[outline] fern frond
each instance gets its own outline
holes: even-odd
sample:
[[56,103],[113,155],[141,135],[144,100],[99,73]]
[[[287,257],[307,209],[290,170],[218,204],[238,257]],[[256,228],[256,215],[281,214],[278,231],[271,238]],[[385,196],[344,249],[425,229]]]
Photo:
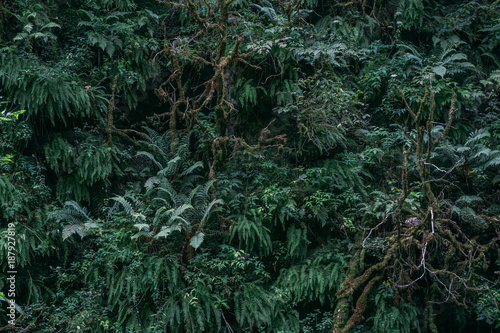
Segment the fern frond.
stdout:
[[492,167],[496,167],[500,166],[500,151],[495,151],[494,156],[492,156],[490,160],[485,163],[484,166],[486,168]]
[[84,201],[89,202],[90,200],[90,192],[88,186],[77,176],[73,174],[68,175],[60,178],[57,183],[56,192],[57,197],[68,200]]
[[331,303],[335,301],[333,296],[340,287],[345,277],[345,272],[348,266],[348,258],[345,254],[337,253],[331,253],[325,256],[324,251],[319,253],[319,260],[307,260],[304,264],[296,265],[281,271],[278,283],[279,288],[290,292],[294,301],[300,301],[313,302],[318,301],[323,304],[327,300]]
[[464,203],[468,204],[474,202],[479,202],[483,201],[483,199],[477,196],[461,196],[460,198],[455,201],[458,203]]
[[72,235],[76,233],[82,238],[88,234],[90,230],[99,227],[90,216],[86,208],[80,206],[77,202],[73,201],[66,201],[63,208],[55,211],[50,214],[48,218],[54,220],[58,223],[65,222],[66,224],[62,230],[62,234],[63,240],[65,240]]
[[78,165],[77,173],[79,177],[89,185],[91,185],[101,180],[106,180],[113,170],[113,164],[111,148],[106,145],[101,145],[97,146],[90,144],[85,144],[82,151],[79,154],[76,160],[76,164]]
[[135,214],[137,210],[133,207],[140,208],[143,204],[141,201],[134,196],[129,194],[124,195],[126,196],[115,196],[110,199],[116,201],[115,205],[110,209],[114,210],[117,209],[120,204],[123,209],[124,209],[126,214],[131,216]]
[[289,253],[292,258],[297,258],[302,259],[305,257],[307,250],[307,245],[310,243],[307,238],[307,232],[306,228],[296,228],[293,226],[288,229],[287,234],[287,239],[288,249]]
[[0,205],[2,213],[2,217],[6,218],[8,216],[9,206],[10,208],[16,199],[15,195],[17,191],[15,186],[10,182],[8,178],[3,175],[0,175]]
[[151,160],[159,169],[163,169],[163,165],[159,162],[156,159],[151,153],[143,151],[139,151],[136,155],[137,156],[143,156]]
[[229,236],[230,242],[237,237],[241,248],[245,249],[246,252],[250,252],[256,248],[257,248],[262,255],[268,255],[272,250],[272,245],[270,231],[268,228],[263,225],[261,217],[253,210],[249,212],[251,216],[234,216],[232,217],[237,223],[231,227]]
[[181,160],[180,156],[176,156],[168,162],[166,167],[161,170],[157,173],[160,176],[167,177],[167,178],[171,177],[177,173],[179,169],[181,161]]
[[55,172],[68,171],[72,168],[75,162],[76,153],[76,149],[66,140],[64,138],[58,137],[44,147],[45,156],[47,161],[52,168]]
[[468,139],[465,144],[466,146],[470,146],[478,142],[482,139],[485,138],[490,137],[490,134],[487,128],[482,128],[475,131],[470,134]]
[[188,168],[179,174],[179,177],[185,177],[191,175],[196,171],[203,168],[203,162],[199,161],[198,161]]
[[253,284],[244,284],[239,291],[235,293],[235,309],[236,319],[239,325],[243,327],[247,325],[251,328],[270,324],[272,320],[273,310],[273,303],[269,301],[273,298],[273,295],[257,285]]

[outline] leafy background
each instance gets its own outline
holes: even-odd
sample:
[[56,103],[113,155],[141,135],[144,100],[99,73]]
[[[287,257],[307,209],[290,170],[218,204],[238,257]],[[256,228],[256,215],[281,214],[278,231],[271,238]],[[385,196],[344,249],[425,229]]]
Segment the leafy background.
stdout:
[[[67,0],[7,0],[0,3],[0,252],[1,326],[10,331],[59,332],[490,332],[500,327],[499,301],[500,131],[500,38],[499,1],[397,0],[393,1],[253,0]],[[17,318],[15,327],[7,325],[7,223],[16,222]]]

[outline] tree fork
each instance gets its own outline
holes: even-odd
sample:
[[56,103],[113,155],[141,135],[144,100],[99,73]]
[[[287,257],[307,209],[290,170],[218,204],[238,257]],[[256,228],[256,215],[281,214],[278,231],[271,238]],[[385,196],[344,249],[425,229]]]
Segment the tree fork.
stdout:
[[372,278],[365,287],[361,295],[358,299],[356,303],[356,307],[353,314],[345,326],[340,333],[347,333],[356,325],[360,322],[363,316],[364,311],[366,310],[368,299],[369,294],[375,283],[381,279],[382,277],[379,275]]
[[[352,293],[346,291],[342,293],[337,292],[338,301],[334,313],[334,328],[333,333],[337,333],[341,330],[344,325],[348,320],[349,308],[352,302]],[[362,235],[358,234],[357,240],[353,249],[354,253],[350,261],[349,268],[345,278],[344,283],[347,281],[354,280],[359,273],[362,266],[361,262],[363,258],[362,251],[363,253],[362,242]]]
[[362,245],[362,235],[358,233],[358,239],[355,246],[359,247],[351,260],[349,269],[342,287],[336,294],[338,299],[336,308],[334,314],[334,328],[332,333],[346,333],[347,324],[351,328],[358,323],[361,318],[363,313],[366,309],[366,299],[374,283],[379,280],[382,276],[376,276],[372,278],[365,287],[361,296],[358,298],[355,311],[349,318],[349,307],[352,305],[354,292],[357,290],[369,280],[373,273],[382,270],[386,268],[393,253],[399,247],[398,243],[394,244],[387,252],[382,261],[364,271],[360,276],[359,274],[362,266],[360,265],[364,249],[361,249]]

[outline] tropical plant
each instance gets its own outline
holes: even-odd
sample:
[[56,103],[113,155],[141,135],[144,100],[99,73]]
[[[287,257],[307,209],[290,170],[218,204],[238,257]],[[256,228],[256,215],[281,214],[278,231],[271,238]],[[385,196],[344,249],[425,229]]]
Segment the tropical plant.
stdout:
[[0,3],[0,303],[13,300],[6,272],[15,264],[16,288],[13,323],[0,309],[0,330],[50,332],[270,332],[480,332],[498,329],[499,219],[498,178],[500,121],[499,1],[431,1],[203,0],[108,0],[74,1],[11,0]]

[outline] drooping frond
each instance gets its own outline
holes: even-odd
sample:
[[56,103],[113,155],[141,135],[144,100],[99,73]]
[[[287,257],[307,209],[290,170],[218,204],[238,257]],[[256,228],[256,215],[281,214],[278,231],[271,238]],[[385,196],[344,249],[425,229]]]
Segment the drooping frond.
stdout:
[[293,301],[299,301],[312,302],[319,301],[321,304],[327,301],[331,303],[335,301],[334,295],[341,285],[344,280],[346,270],[349,264],[349,255],[335,250],[338,247],[328,243],[328,245],[316,251],[311,257],[301,264],[294,265],[281,271],[277,286],[284,291],[290,292]]
[[500,164],[500,150],[492,149],[487,145],[487,141],[490,137],[490,134],[487,128],[482,128],[471,133],[464,145],[457,145],[453,147],[457,154],[463,156],[468,164],[481,170],[485,170],[489,168],[497,168]]
[[90,215],[86,208],[80,206],[77,202],[73,201],[66,201],[64,204],[64,208],[57,210],[53,212],[49,215],[49,219],[53,219],[58,223],[64,222],[65,223],[62,230],[62,237],[64,241],[72,235],[76,233],[82,238],[88,234],[90,230],[98,227],[98,225]]
[[269,229],[263,225],[262,217],[255,211],[251,210],[247,216],[240,215],[233,217],[237,223],[231,226],[229,237],[230,241],[234,239],[238,239],[241,248],[248,252],[255,250],[257,250],[264,255],[269,254],[272,250],[271,233]]
[[90,201],[89,188],[98,182],[106,181],[112,173],[120,176],[122,173],[116,161],[117,150],[105,144],[97,144],[89,139],[81,144],[72,144],[67,140],[61,137],[58,137],[44,147],[46,159],[50,166],[59,176],[57,187],[57,194],[60,199],[73,199],[77,201]]
[[5,218],[8,216],[9,206],[10,208],[16,199],[15,196],[16,190],[15,186],[10,182],[8,178],[3,175],[0,175],[0,205],[2,213],[1,216]]
[[130,194],[127,194],[123,196],[117,196],[110,198],[116,202],[114,206],[110,209],[114,210],[118,210],[120,206],[123,210],[124,210],[127,215],[129,215],[133,216],[137,211],[143,204],[139,199],[134,196]]
[[0,61],[2,65],[0,69],[0,82],[6,95],[9,100],[27,111],[28,117],[41,116],[45,117],[53,124],[61,120],[65,125],[70,117],[82,118],[90,116],[91,109],[101,113],[105,104],[104,96],[93,96],[91,92],[71,74],[41,65],[36,59],[21,60],[15,52],[15,48],[0,49]]
[[49,164],[55,172],[68,171],[74,165],[77,152],[75,147],[62,137],[58,137],[44,147],[46,159]]
[[352,188],[357,190],[361,193],[366,196],[367,195],[362,176],[368,177],[370,176],[367,172],[360,168],[360,166],[356,165],[351,162],[346,162],[332,159],[325,161],[324,167],[325,165],[325,173],[331,177],[334,183],[334,185],[340,188]]
[[273,315],[273,303],[268,301],[275,296],[258,285],[245,284],[247,285],[242,285],[241,289],[235,293],[235,313],[237,322],[242,326],[257,327],[263,325],[268,325],[271,323]]
[[113,170],[113,159],[111,150],[112,148],[103,144],[98,146],[91,144],[84,144],[75,162],[78,164],[77,174],[86,184],[91,185],[100,180],[106,180]]

